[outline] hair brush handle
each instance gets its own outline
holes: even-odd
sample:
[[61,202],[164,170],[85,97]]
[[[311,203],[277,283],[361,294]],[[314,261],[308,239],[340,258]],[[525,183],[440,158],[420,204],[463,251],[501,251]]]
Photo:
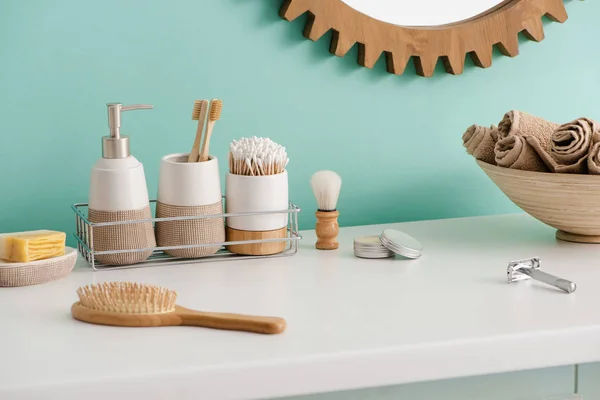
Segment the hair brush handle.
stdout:
[[286,327],[286,322],[284,319],[277,317],[253,316],[249,315],[223,313],[203,312],[192,310],[177,306],[175,313],[182,321],[179,325],[204,327],[218,329],[243,331],[266,334],[277,334],[283,332]]
[[174,311],[154,314],[130,314],[117,312],[93,310],[83,306],[77,301],[71,308],[72,315],[75,319],[93,324],[128,327],[187,326],[193,326],[227,330],[233,330],[267,334],[277,334],[283,332],[286,327],[286,322],[283,318],[220,313],[202,312],[181,307],[176,305]]

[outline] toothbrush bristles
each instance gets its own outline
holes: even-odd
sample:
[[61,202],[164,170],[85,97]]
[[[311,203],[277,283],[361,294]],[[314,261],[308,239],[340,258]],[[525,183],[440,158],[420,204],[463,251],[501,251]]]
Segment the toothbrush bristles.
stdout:
[[211,103],[210,108],[210,112],[209,119],[212,121],[216,121],[220,119],[220,117],[222,109],[222,101],[217,99],[213,99]]
[[201,100],[196,100],[194,103],[194,105],[192,113],[192,120],[199,120],[200,115],[202,110],[203,101]]

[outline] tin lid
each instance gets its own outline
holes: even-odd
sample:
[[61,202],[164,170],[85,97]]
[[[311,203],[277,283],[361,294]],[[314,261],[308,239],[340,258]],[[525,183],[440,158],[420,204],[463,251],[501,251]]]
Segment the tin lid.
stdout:
[[420,242],[411,236],[401,231],[393,229],[385,229],[380,236],[381,244],[391,251],[408,258],[419,258],[422,254],[422,246]]
[[368,258],[372,259],[377,258],[386,258],[393,257],[395,253],[383,246],[378,235],[376,236],[371,236],[359,237],[354,239],[354,253],[356,257],[363,258]]

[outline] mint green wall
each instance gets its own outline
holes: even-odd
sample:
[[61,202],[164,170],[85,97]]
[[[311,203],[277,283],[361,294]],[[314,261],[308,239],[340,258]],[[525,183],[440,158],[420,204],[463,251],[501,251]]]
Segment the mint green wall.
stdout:
[[444,74],[440,64],[434,79],[416,77],[412,63],[404,77],[386,74],[382,58],[372,71],[356,65],[356,46],[345,59],[328,54],[329,34],[315,44],[302,37],[304,18],[289,24],[278,17],[279,0],[192,0],[158,1],[0,0],[0,18],[0,232],[48,227],[73,232],[72,202],[86,202],[89,170],[100,154],[100,137],[107,133],[106,102],[152,103],[156,110],[124,114],[123,132],[132,135],[132,151],[145,165],[151,197],[155,195],[159,158],[164,154],[189,150],[196,130],[190,116],[194,99],[218,97],[224,99],[224,112],[213,137],[212,153],[220,157],[224,173],[227,145],[232,139],[251,135],[268,136],[288,147],[290,159],[291,198],[303,207],[302,228],[312,227],[315,204],[308,182],[311,173],[324,168],[337,170],[343,178],[340,224],[348,225],[511,212],[518,210],[488,180],[461,146],[461,134],[470,123],[495,124],[511,108],[521,109],[560,122],[583,115],[599,118],[600,54],[598,50],[600,3],[567,1],[569,20],[564,24],[545,22],[546,39],[541,44],[522,40],[521,55],[512,59],[497,54],[490,69],[475,68],[470,61],[462,77]]

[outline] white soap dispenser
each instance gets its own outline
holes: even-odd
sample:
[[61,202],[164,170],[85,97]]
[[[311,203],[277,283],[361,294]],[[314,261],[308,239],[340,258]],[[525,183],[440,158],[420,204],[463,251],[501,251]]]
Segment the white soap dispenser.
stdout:
[[93,227],[93,236],[90,240],[94,251],[137,250],[133,252],[112,254],[96,255],[96,260],[107,265],[130,265],[146,260],[152,253],[156,243],[151,217],[148,192],[143,165],[130,154],[129,136],[120,135],[121,112],[140,109],[153,109],[152,105],[136,105],[124,106],[120,103],[108,103],[108,123],[111,135],[102,137],[102,158],[97,161],[91,171],[88,218],[93,223],[139,220],[149,220],[144,222]]

